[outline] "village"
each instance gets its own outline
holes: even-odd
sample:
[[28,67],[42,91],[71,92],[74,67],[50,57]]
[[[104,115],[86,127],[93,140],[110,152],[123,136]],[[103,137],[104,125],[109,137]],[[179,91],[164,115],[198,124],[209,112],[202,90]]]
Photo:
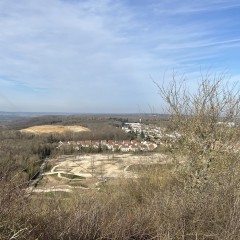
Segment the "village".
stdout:
[[157,148],[158,145],[162,144],[162,138],[167,135],[164,133],[164,129],[152,124],[145,124],[141,123],[141,119],[139,119],[139,122],[130,123],[126,123],[122,126],[122,130],[127,133],[135,135],[133,140],[121,140],[123,141],[115,140],[96,140],[74,141],[70,141],[64,142],[60,141],[56,149],[64,149],[71,148],[74,150],[79,151],[83,149],[89,149],[102,151],[106,151],[106,150],[114,152],[147,152],[152,151]]
[[123,152],[145,152],[152,151],[157,148],[158,144],[149,141],[145,141],[129,140],[118,141],[114,140],[101,140],[97,141],[90,140],[86,141],[70,141],[64,142],[60,141],[58,147],[57,145],[57,149],[62,149],[71,148],[75,150],[79,151],[83,149],[89,149],[102,151]]
[[132,132],[138,136],[149,141],[153,142],[158,145],[161,144],[161,140],[164,136],[164,129],[157,126],[153,124],[145,124],[141,123],[141,119],[139,119],[139,122],[135,123],[125,123],[123,127],[122,126],[122,130],[128,133],[130,133]]

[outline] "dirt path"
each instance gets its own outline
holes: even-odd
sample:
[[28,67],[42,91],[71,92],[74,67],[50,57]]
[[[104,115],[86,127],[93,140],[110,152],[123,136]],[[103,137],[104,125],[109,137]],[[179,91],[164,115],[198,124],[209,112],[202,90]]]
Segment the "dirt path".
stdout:
[[[102,182],[106,182],[110,179],[114,179],[123,177],[126,178],[137,178],[137,174],[128,170],[131,165],[144,164],[165,163],[167,160],[166,156],[162,154],[155,153],[147,155],[121,154],[95,154],[76,156],[61,156],[55,159],[51,159],[51,163],[57,164],[48,172],[42,173],[43,177],[46,176],[56,175],[59,179],[59,184],[55,181],[56,186],[51,187],[47,185],[43,188],[38,188],[34,189],[34,192],[41,192],[62,191],[71,192],[75,189],[99,189],[98,187]],[[95,187],[69,186],[66,181],[64,188],[60,180],[65,181],[63,180],[73,181],[77,183],[77,181],[81,182],[88,181],[88,179],[95,179]],[[84,179],[76,179],[74,180],[61,175],[66,174],[78,176]]]

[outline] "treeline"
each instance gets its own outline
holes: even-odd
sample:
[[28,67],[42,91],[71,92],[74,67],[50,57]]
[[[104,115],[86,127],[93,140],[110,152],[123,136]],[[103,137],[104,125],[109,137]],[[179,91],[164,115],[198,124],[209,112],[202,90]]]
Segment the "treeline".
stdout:
[[10,128],[19,130],[20,129],[38,125],[54,125],[58,124],[63,125],[81,125],[87,127],[100,124],[107,124],[115,126],[121,126],[127,122],[137,122],[141,121],[142,123],[151,124],[165,124],[169,119],[169,115],[161,115],[145,114],[113,115],[106,115],[83,114],[79,115],[49,115],[36,117],[26,118],[20,118],[12,121],[7,124]]
[[106,124],[114,124],[120,126],[122,122],[121,123],[121,119],[113,118],[111,116],[99,115],[61,115],[53,116],[55,115],[52,115],[48,116],[43,116],[31,118],[23,119],[22,120],[10,123],[9,126],[10,127],[14,129],[19,129],[40,125],[59,125],[57,124],[64,125],[81,125],[87,127],[89,126],[87,125],[96,125],[105,123]]
[[28,181],[34,175],[39,171],[39,168],[45,158],[51,155],[54,151],[56,147],[56,144],[50,142],[48,136],[37,136],[22,134],[18,131],[1,128],[0,131],[0,168],[1,174],[5,174],[7,172],[9,178],[16,175],[20,182]]

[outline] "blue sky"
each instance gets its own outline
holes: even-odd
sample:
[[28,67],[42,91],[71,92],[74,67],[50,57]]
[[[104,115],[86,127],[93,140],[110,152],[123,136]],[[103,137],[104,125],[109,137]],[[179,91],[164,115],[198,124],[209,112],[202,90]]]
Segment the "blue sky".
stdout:
[[214,0],[148,0],[0,0],[0,111],[34,111],[100,113],[160,112],[163,104],[158,94],[158,90],[151,79],[161,83],[165,73],[165,83],[170,77],[174,68],[180,75],[184,73],[190,84],[194,88],[200,76],[200,70],[218,73],[225,71],[231,76],[231,81],[239,81],[240,77],[240,1]]

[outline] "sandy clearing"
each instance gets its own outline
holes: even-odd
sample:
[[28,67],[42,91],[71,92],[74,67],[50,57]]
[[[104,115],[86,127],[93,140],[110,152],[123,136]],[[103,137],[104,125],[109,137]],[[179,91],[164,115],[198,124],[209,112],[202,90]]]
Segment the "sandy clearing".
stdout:
[[[90,177],[114,177],[114,178],[123,176],[126,177],[133,177],[136,175],[131,172],[127,171],[128,167],[133,164],[143,164],[160,163],[158,162],[164,163],[166,160],[166,156],[162,154],[152,154],[147,156],[128,154],[116,154],[112,155],[96,154],[90,155],[81,155],[81,157],[77,156],[67,156],[63,162],[62,159],[55,159],[56,164],[51,171],[56,173],[60,172],[61,173],[71,173],[79,176]],[[58,168],[64,171],[57,171]]]
[[[43,183],[38,188],[37,192],[52,191],[52,189],[65,189],[69,190],[76,189],[86,189],[99,190],[98,186],[101,182],[110,181],[110,182],[114,179],[123,178],[136,178],[138,177],[137,173],[132,171],[128,171],[129,166],[139,164],[152,164],[159,163],[163,164],[169,162],[170,160],[167,156],[159,153],[152,153],[148,155],[135,155],[130,153],[126,154],[117,154],[98,154],[80,155],[76,156],[72,155],[65,156],[63,155],[56,158],[50,160],[54,166],[49,172],[43,173]],[[61,175],[62,173],[75,175],[84,177],[85,179],[74,181]],[[81,184],[87,187],[79,186],[70,186],[73,182]]]
[[37,134],[52,133],[64,133],[69,131],[74,132],[88,132],[91,130],[85,127],[75,125],[73,126],[54,125],[42,125],[40,126],[35,126],[27,128],[20,130],[21,132]]

